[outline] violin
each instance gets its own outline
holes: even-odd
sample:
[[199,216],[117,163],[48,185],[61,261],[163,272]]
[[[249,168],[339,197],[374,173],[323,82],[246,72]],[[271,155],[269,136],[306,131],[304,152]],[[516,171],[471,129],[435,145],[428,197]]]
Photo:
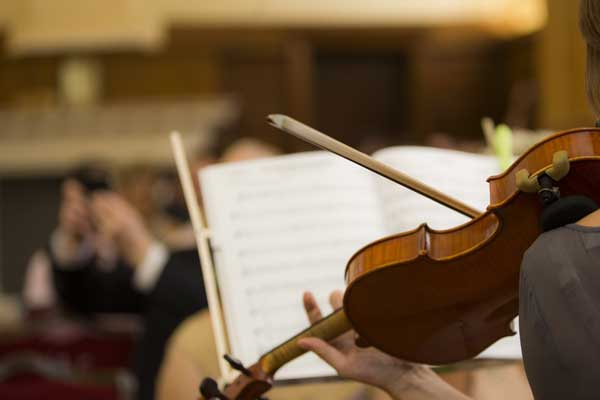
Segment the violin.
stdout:
[[280,367],[304,353],[295,343],[302,337],[313,336],[330,341],[351,329],[357,333],[356,344],[362,347],[372,346],[384,352],[407,361],[435,365],[452,363],[472,358],[501,338],[514,334],[510,324],[518,313],[518,288],[521,259],[525,251],[541,233],[539,219],[543,206],[533,193],[560,192],[564,195],[584,195],[600,204],[600,183],[596,178],[600,171],[600,129],[576,129],[555,134],[532,147],[501,174],[488,179],[490,191],[490,203],[486,211],[482,213],[378,162],[289,117],[275,115],[269,117],[269,122],[276,127],[359,164],[381,175],[472,218],[469,222],[449,230],[434,230],[423,224],[414,230],[381,239],[358,250],[349,260],[345,273],[347,288],[344,295],[343,308],[265,355],[255,364],[247,369],[235,361],[229,363],[242,374],[221,393],[210,378],[203,383],[203,397],[230,400],[255,400],[271,387],[274,374]]

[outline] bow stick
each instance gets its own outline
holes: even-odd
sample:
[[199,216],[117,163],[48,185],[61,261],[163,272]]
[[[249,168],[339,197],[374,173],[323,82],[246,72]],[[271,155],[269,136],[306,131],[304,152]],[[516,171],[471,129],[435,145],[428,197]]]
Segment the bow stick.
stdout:
[[474,218],[482,214],[478,210],[407,175],[396,170],[388,165],[373,158],[322,133],[294,119],[284,115],[278,114],[272,114],[267,117],[269,124],[283,131],[288,133],[316,146],[338,155],[390,180],[416,192],[438,203],[456,211],[470,218]]

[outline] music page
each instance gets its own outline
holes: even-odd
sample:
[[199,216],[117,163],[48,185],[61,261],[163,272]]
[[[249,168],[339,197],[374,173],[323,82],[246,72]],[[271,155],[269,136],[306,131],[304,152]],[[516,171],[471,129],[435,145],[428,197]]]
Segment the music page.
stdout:
[[[347,261],[359,248],[381,237],[385,232],[371,173],[345,160],[326,152],[312,152],[273,158],[214,166],[201,171],[200,176],[204,204],[211,233],[211,243],[232,353],[246,364],[254,363],[262,354],[306,328],[308,324],[302,305],[302,293],[308,290],[314,292],[325,316],[331,311],[327,299],[331,290],[344,288],[344,272]],[[277,373],[276,379],[290,379],[334,375],[334,371],[310,353],[291,363]]]
[[[489,204],[489,192],[487,178],[500,172],[497,161],[494,157],[451,150],[414,146],[403,146],[384,149],[375,153],[374,157],[402,172],[483,212]],[[468,221],[469,218],[386,179],[376,176],[377,185],[383,211],[387,224],[386,228],[391,234],[414,229],[425,222],[433,229],[449,229]]]

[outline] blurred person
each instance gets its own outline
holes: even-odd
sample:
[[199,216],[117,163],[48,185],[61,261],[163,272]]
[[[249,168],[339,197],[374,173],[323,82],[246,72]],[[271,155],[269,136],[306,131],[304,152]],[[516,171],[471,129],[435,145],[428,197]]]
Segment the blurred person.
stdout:
[[[152,226],[158,237],[172,250],[189,249],[196,249],[194,230],[191,225],[189,216],[181,184],[180,184],[176,173],[169,172],[164,174],[157,185],[156,195],[159,199],[162,209],[161,217],[153,219]],[[213,164],[218,159],[215,155],[217,149],[212,146],[202,151],[193,153],[190,161],[190,170],[197,171],[206,166]],[[199,179],[193,179],[194,187],[199,201],[201,201],[200,192]]]
[[[203,310],[186,319],[177,329],[169,341],[163,364],[161,368],[157,385],[157,398],[161,400],[176,399],[197,399],[199,394],[198,387],[203,378],[209,376],[218,376],[218,355],[216,351],[210,316],[207,310]],[[339,383],[313,384],[274,389],[267,397],[275,400],[280,399],[309,400],[314,399],[351,400],[375,399],[380,397],[383,393],[360,384]],[[253,138],[241,138],[224,149],[220,161],[226,163],[263,158],[277,155],[281,152],[275,147]]]
[[25,269],[25,273],[22,296],[22,301],[28,316],[44,315],[53,311],[57,305],[56,293],[52,281],[51,261],[45,249],[37,249],[30,258]]
[[171,250],[151,233],[148,222],[156,211],[149,205],[150,184],[152,180],[149,175],[138,180],[139,173],[126,177],[122,176],[118,184],[119,192],[112,189],[101,179],[94,181],[93,177],[101,173],[92,169],[68,179],[63,184],[58,226],[51,237],[48,249],[57,297],[67,309],[81,315],[92,315],[98,313],[134,313],[142,316],[143,330],[137,344],[133,362],[133,367],[139,383],[138,399],[150,399],[154,398],[154,382],[163,354],[166,341],[177,325],[188,316],[207,306],[196,249]]
[[[151,227],[151,231],[155,231],[154,227],[158,221],[162,220],[155,204],[152,200],[152,192],[156,179],[155,170],[145,165],[135,165],[117,168],[114,174],[115,178],[111,179],[108,166],[98,161],[90,161],[83,164],[72,172],[72,177],[75,181],[86,180],[87,191],[95,191],[101,189],[108,189],[110,181],[114,181],[115,190],[138,211],[146,224]],[[43,315],[56,307],[56,293],[52,282],[51,261],[46,249],[37,249],[29,260],[26,270],[23,289],[23,302],[29,315]],[[155,232],[159,238],[161,233]]]
[[230,162],[235,162],[256,159],[278,155],[282,152],[274,146],[254,138],[245,137],[235,141],[223,151],[220,161],[225,163]]

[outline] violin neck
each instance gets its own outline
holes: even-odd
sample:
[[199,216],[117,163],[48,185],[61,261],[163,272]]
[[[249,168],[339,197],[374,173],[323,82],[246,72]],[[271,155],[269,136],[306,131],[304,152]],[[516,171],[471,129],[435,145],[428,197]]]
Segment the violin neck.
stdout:
[[314,337],[319,338],[325,341],[330,341],[336,338],[352,329],[350,322],[349,322],[343,309],[341,309],[319,321],[304,331],[283,343],[261,357],[259,363],[263,371],[268,375],[273,376],[278,369],[307,352],[297,345],[298,340],[303,338]]

